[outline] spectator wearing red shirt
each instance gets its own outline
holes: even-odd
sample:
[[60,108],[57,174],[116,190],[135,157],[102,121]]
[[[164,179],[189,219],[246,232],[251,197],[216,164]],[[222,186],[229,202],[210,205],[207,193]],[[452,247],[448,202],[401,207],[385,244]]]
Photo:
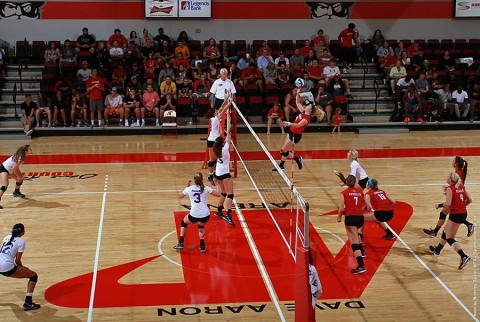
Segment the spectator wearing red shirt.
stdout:
[[184,57],[182,53],[178,53],[177,56],[178,57],[174,59],[173,63],[173,67],[176,71],[178,69],[180,65],[183,65],[185,67],[190,66],[190,63],[188,59]]
[[350,69],[353,67],[353,63],[355,55],[353,38],[355,31],[355,23],[349,23],[347,28],[341,31],[338,37],[339,42],[340,41],[342,56],[344,72],[346,68]]
[[145,114],[148,113],[154,112],[155,113],[156,121],[156,126],[158,127],[160,126],[159,113],[159,109],[158,105],[160,101],[160,97],[159,97],[158,93],[153,90],[153,86],[150,84],[148,86],[147,84],[146,92],[143,94],[142,98],[141,117],[142,121],[141,123],[141,127],[145,127]]
[[259,89],[263,94],[263,79],[262,74],[258,68],[256,66],[253,62],[249,64],[249,67],[242,70],[242,76],[240,81],[239,82],[242,87],[244,87],[248,84],[257,84],[257,85]]
[[120,29],[116,28],[114,31],[114,34],[113,34],[109,37],[107,42],[107,46],[109,49],[113,47],[113,42],[116,40],[118,43],[118,47],[125,49],[127,48],[127,45],[128,43],[125,36],[122,34],[121,33]]
[[319,64],[317,59],[314,59],[311,67],[307,67],[306,70],[306,71],[308,74],[310,79],[316,84],[320,82],[324,84],[325,83],[323,80],[323,69]]
[[310,50],[314,49],[310,46],[310,41],[308,40],[305,41],[305,46],[300,49],[300,54],[304,57],[306,58],[308,55],[309,50]]
[[98,122],[98,126],[102,126],[102,115],[104,108],[103,103],[103,99],[102,95],[104,90],[105,84],[103,79],[96,74],[98,73],[97,69],[93,68],[92,70],[91,77],[87,80],[86,85],[87,91],[87,95],[89,95],[89,103],[91,123],[91,127],[94,127],[95,111],[97,112]]
[[262,56],[264,48],[265,49],[267,50],[267,55],[270,56],[272,55],[272,51],[270,47],[268,46],[267,41],[263,41],[262,44],[262,46],[258,48],[257,52],[255,57],[259,57]]
[[267,115],[267,135],[269,135],[271,126],[274,122],[278,124],[281,130],[282,134],[286,134],[285,133],[283,125],[283,121],[285,118],[279,102],[275,102],[268,112]]
[[325,46],[329,46],[328,45],[326,38],[322,29],[319,29],[317,32],[317,36],[313,39],[313,43],[315,47],[320,41],[322,41]]

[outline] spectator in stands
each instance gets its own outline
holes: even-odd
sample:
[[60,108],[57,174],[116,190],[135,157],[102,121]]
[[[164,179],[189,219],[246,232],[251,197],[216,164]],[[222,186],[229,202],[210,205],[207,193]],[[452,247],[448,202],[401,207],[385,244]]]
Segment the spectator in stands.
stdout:
[[166,41],[168,46],[170,46],[171,42],[171,40],[169,36],[165,35],[164,30],[162,27],[158,28],[158,36],[157,34],[154,38],[154,40],[159,46],[163,46],[165,44],[162,42]]
[[285,64],[281,64],[280,67],[277,72],[278,78],[278,83],[279,85],[288,84],[290,81],[290,72]]
[[262,55],[258,56],[257,59],[257,67],[261,70],[259,71],[264,72],[270,64],[274,64],[274,61],[271,55],[268,55],[268,50],[264,48],[262,50]]
[[285,52],[280,50],[279,55],[276,59],[275,57],[274,63],[276,68],[279,69],[281,65],[285,65],[287,70],[288,69],[290,68],[290,63],[288,58],[286,57],[285,56]]
[[425,108],[425,113],[426,121],[430,122],[435,119],[439,116],[441,115],[440,101],[440,97],[439,96],[435,91],[433,87],[429,86],[428,91],[428,92],[424,94],[422,98]]
[[46,93],[42,91],[38,93],[38,97],[37,104],[38,106],[36,110],[35,115],[37,122],[37,126],[41,126],[44,127],[44,125],[42,121],[42,116],[46,114],[48,123],[47,124],[47,125],[49,129],[52,125],[52,114],[51,112],[52,102],[50,98]]
[[207,80],[211,82],[209,83],[212,83],[220,77],[220,75],[219,71],[216,67],[214,63],[215,62],[210,61],[208,64],[208,68],[206,71]]
[[116,78],[112,78],[111,84],[110,84],[112,89],[113,88],[115,87],[117,91],[117,94],[123,98],[125,96],[126,92],[126,87],[125,80],[124,76],[120,74],[121,75],[116,76]]
[[412,77],[407,74],[405,77],[399,79],[396,84],[396,91],[395,89],[396,97],[396,101],[403,101],[403,97],[404,97],[407,90],[410,85],[415,85],[415,81]]
[[406,123],[410,121],[409,114],[413,114],[414,119],[415,119],[419,122],[424,123],[422,118],[423,112],[422,99],[416,88],[415,84],[409,84],[407,90],[404,94],[403,99],[404,113],[405,117],[404,122]]
[[446,72],[447,73],[451,72],[455,70],[455,61],[453,57],[451,56],[450,55],[450,51],[446,49],[443,55],[440,59],[439,66],[439,70],[442,70]]
[[76,49],[77,53],[82,52],[88,52],[91,54],[95,53],[96,42],[95,38],[91,35],[89,33],[88,28],[84,27],[82,30],[82,35],[81,35],[77,38],[76,45]]
[[389,74],[391,69],[395,66],[397,60],[394,55],[387,54],[387,55],[381,58],[379,62],[378,68],[378,72],[383,74],[384,77],[382,78],[386,79],[386,78]]
[[258,59],[263,53],[263,50],[266,49],[267,51],[267,55],[270,56],[272,55],[272,51],[270,47],[268,45],[267,41],[263,40],[265,41],[262,41],[262,45],[257,49],[256,56],[254,56]]
[[327,91],[326,91],[324,86],[320,86],[318,90],[318,92],[315,99],[316,107],[319,108],[326,113],[327,124],[331,124],[332,111],[332,107],[334,102],[333,100],[333,96]]
[[179,66],[182,65],[185,67],[185,66],[189,66],[190,64],[189,60],[187,58],[183,57],[183,55],[182,53],[178,53],[177,56],[178,57],[174,59],[173,64],[173,68],[174,70],[178,70]]
[[[146,38],[145,41],[145,45],[143,46],[129,46],[129,51],[132,50],[132,54],[136,52],[138,57],[140,58],[143,57],[141,56],[146,57],[150,54],[151,54],[157,59],[161,57],[160,52],[156,50],[154,43],[154,41],[150,38]],[[138,52],[139,53],[141,54],[139,56]],[[156,57],[157,55],[160,57]]]
[[180,97],[189,98],[191,102],[192,101],[193,85],[191,81],[188,78],[184,78],[182,82],[183,83],[178,84],[177,89],[177,97],[180,98]]
[[2,75],[3,72],[3,77],[8,77],[7,66],[7,57],[6,52],[4,48],[0,47],[0,70],[2,73],[0,73],[0,77],[1,79]]
[[188,35],[186,31],[182,30],[179,34],[179,36],[177,38],[177,42],[183,42],[187,47],[189,43],[189,39]]
[[117,28],[114,30],[114,34],[113,34],[108,38],[107,43],[107,48],[110,49],[113,47],[114,47],[114,43],[116,40],[117,44],[118,49],[119,48],[126,49],[127,47],[127,41],[124,35],[122,34],[120,29]]
[[235,62],[231,62],[229,70],[229,77],[230,79],[234,84],[235,85],[239,84],[239,82],[241,79],[241,71],[238,67],[237,69],[237,65]]
[[105,88],[105,83],[103,79],[98,75],[98,71],[96,69],[92,69],[91,76],[87,81],[86,85],[87,89],[87,93],[89,96],[89,103],[90,113],[91,127],[93,127],[95,118],[95,112],[97,112],[98,126],[102,126],[102,114],[104,109],[102,97],[103,92]]
[[[83,125],[88,126],[87,110],[88,110],[86,99],[85,95],[79,92],[75,92],[72,99],[71,112],[71,127],[73,127],[76,118],[83,118]],[[66,126],[66,116],[64,117],[65,111],[64,109],[62,114],[62,108],[58,107],[62,115],[62,119],[64,120],[64,126]],[[60,104],[60,98],[56,97],[58,102],[53,104]],[[77,126],[80,126],[82,121],[77,121]],[[57,113],[57,106],[55,106],[55,113]],[[56,123],[55,116],[54,118]]]
[[439,76],[437,71],[433,72],[432,77],[429,81],[430,85],[432,86],[429,86],[435,89],[433,90],[436,90],[442,88],[443,84],[443,82],[441,78]]
[[328,45],[326,37],[324,35],[324,31],[322,29],[318,29],[316,37],[313,40],[313,45],[315,46],[321,42],[326,46]]
[[153,50],[154,46],[154,40],[152,36],[150,35],[149,31],[145,28],[144,28],[142,33],[142,37],[140,39],[140,48],[147,47],[151,47]]
[[130,80],[127,84],[127,93],[130,93],[130,90],[134,90],[136,95],[141,95],[142,93],[142,84],[138,81],[138,77],[134,75],[132,76],[131,76]]
[[417,41],[415,41],[407,50],[407,54],[409,58],[412,58],[416,55],[421,51],[423,51],[423,49],[422,49]]
[[300,49],[300,55],[302,55],[305,59],[309,55],[309,51],[312,50],[313,52],[313,48],[310,45],[310,40],[306,39],[305,42],[304,46],[301,48]]
[[281,134],[285,134],[284,128],[283,126],[283,122],[285,118],[279,102],[275,102],[271,108],[269,110],[267,114],[267,135],[270,135],[270,131],[272,123],[277,123],[281,130]]
[[312,66],[306,68],[304,75],[305,76],[306,74],[308,78],[316,84],[319,83],[325,83],[323,74],[323,69],[319,64],[317,59],[313,59]]
[[159,108],[160,106],[159,114],[160,112],[160,124],[163,124],[164,120],[164,115],[165,111],[170,110],[176,111],[177,104],[176,100],[171,93],[166,93],[166,95],[160,99]]
[[176,99],[177,88],[175,83],[170,76],[166,76],[164,81],[160,84],[160,98],[164,98],[168,92],[169,93],[173,96],[172,97]]
[[119,63],[123,60],[125,52],[124,52],[123,48],[119,46],[119,44],[117,40],[114,40],[111,47],[110,46],[109,53],[110,59],[109,61],[111,65],[112,63],[113,62]]
[[321,41],[312,48],[314,52],[315,56],[317,59],[323,54],[323,50],[325,49],[329,50],[328,49],[324,44],[323,41]]
[[310,49],[307,54],[304,60],[304,64],[305,70],[313,65],[313,61],[317,59],[313,50],[314,49]]
[[36,121],[35,120],[35,115],[37,107],[37,104],[34,102],[32,100],[31,94],[26,94],[25,97],[25,101],[21,103],[20,107],[21,109],[21,121],[24,127],[24,131],[28,137],[29,136],[33,133],[34,126]]
[[168,76],[174,79],[175,75],[175,71],[174,70],[171,66],[170,62],[165,62],[162,71],[161,69],[159,75],[158,79],[158,83],[161,84],[166,78]]
[[340,70],[338,66],[336,66],[336,63],[334,59],[332,59],[331,61],[330,59],[329,65],[323,68],[323,74],[325,82],[328,85],[329,82],[334,78],[336,74],[340,74]]
[[465,90],[464,92],[463,86],[459,85],[458,87],[457,85],[457,90],[452,93],[452,98],[454,105],[455,113],[458,121],[459,120],[465,120],[469,114],[470,107],[468,94]]
[[153,57],[153,53],[149,53],[147,57],[146,56],[143,63],[145,74],[149,75],[149,77],[152,77],[152,73],[156,77],[159,67],[158,61]]
[[277,71],[274,64],[273,63],[269,63],[267,66],[267,68],[263,71],[263,75],[265,80],[265,84],[277,84],[278,74],[277,76]]
[[343,70],[345,74],[346,69],[350,69],[353,65],[355,54],[353,44],[354,44],[353,40],[355,28],[355,24],[349,23],[347,28],[341,31],[338,37],[339,42],[340,41],[342,57],[341,59],[343,63]]
[[292,114],[296,114],[295,115],[299,113],[299,111],[297,107],[296,102],[297,93],[301,91],[303,89],[300,87],[295,86],[294,88],[285,95],[284,104],[284,111],[285,119],[287,122],[291,120],[292,116]]
[[250,63],[249,68],[242,70],[242,79],[240,80],[240,84],[244,89],[247,84],[256,84],[260,92],[263,93],[263,79],[262,75],[260,71],[256,66],[254,62]]
[[178,57],[178,54],[181,53],[183,57],[187,58],[187,60],[190,56],[190,52],[189,49],[183,42],[179,41],[177,44],[177,46],[174,51],[175,56]]
[[321,55],[318,57],[319,63],[319,65],[323,68],[327,66],[329,66],[330,61],[335,59],[331,54],[328,49],[329,48],[324,48]]
[[371,57],[373,58],[377,58],[378,56],[378,51],[383,45],[384,47],[385,40],[384,36],[383,36],[381,31],[378,29],[376,30],[375,30],[373,35],[370,40],[370,41],[372,48],[372,53]]
[[476,114],[477,108],[479,106],[480,102],[480,84],[476,83],[471,83],[469,87],[467,92],[470,100],[470,108],[471,116],[475,121],[478,118]]
[[130,34],[128,41],[127,40],[128,45],[132,44],[132,43],[136,45],[136,46],[140,46],[140,39],[137,34],[136,31],[131,31]]
[[[141,112],[140,108],[142,101],[139,95],[135,91],[135,89],[131,88],[123,101],[123,106],[120,110],[120,118],[125,119],[124,126],[127,127],[129,126],[129,118],[132,110],[133,110],[136,118],[136,123],[134,123],[132,119],[131,127],[132,126],[140,127]],[[119,126],[122,126],[121,122]]]
[[384,57],[388,55],[394,56],[394,52],[390,45],[389,45],[388,41],[384,41],[384,42],[381,47],[378,48],[376,52],[377,60],[379,61]]
[[250,54],[248,52],[245,56],[245,57],[240,58],[237,65],[238,69],[242,71],[248,67],[253,61],[253,60]]
[[314,82],[310,79],[310,75],[306,70],[303,75],[304,84],[302,87],[302,92],[311,92],[314,88]]
[[208,65],[211,61],[215,65],[216,60],[221,57],[220,51],[219,50],[214,39],[210,37],[208,45],[204,48],[203,52],[204,66],[208,66]]
[[404,66],[406,68],[407,72],[412,70],[414,69],[412,65],[411,64],[411,59],[408,55],[406,51],[403,51],[401,54],[400,59],[402,62],[402,66]]
[[[67,124],[66,109],[67,111],[67,102],[61,90],[56,90],[53,99],[53,118],[52,122],[53,122],[52,126],[57,126],[58,124],[58,114],[60,113],[61,116],[63,121],[64,128]],[[86,103],[85,105],[85,117],[86,115]],[[72,121],[73,123],[73,118]]]
[[81,69],[78,70],[76,74],[77,75],[82,75],[82,77],[84,81],[88,81],[92,73],[92,71],[89,67],[88,69],[88,63],[87,61],[83,61],[81,64]]
[[175,54],[174,52],[167,41],[165,39],[162,43],[161,47],[159,47],[159,51],[160,57],[164,62],[168,62],[173,63],[173,59],[175,58]]
[[425,78],[429,81],[432,79],[434,71],[435,73],[437,69],[430,65],[430,61],[428,59],[424,59],[420,70],[418,74],[423,73],[425,74]]
[[407,76],[407,72],[404,66],[402,66],[402,61],[398,59],[397,59],[394,67],[390,69],[390,71],[388,75],[388,77],[390,84],[391,90],[395,97],[396,91],[396,84],[400,78],[403,78]]
[[109,57],[109,53],[105,46],[105,42],[99,42],[98,45],[97,49],[95,50],[95,54],[93,55],[91,60],[92,62],[92,67],[96,68],[100,73],[108,74],[109,70],[110,70]]
[[54,92],[58,91],[56,90],[61,90],[63,95],[67,100],[67,101],[71,98],[72,94],[72,86],[73,86],[68,77],[68,75],[62,75],[62,79],[57,82],[54,87]]
[[[105,106],[104,111],[105,126],[109,126],[109,117],[111,116],[115,116],[120,115],[120,108],[123,107],[123,101],[122,96],[118,94],[117,89],[116,87],[112,87],[110,94],[105,97],[104,106]],[[123,123],[123,114],[120,119],[120,123],[122,127]]]
[[451,118],[453,115],[453,110],[454,108],[452,102],[452,94],[450,90],[450,84],[446,83],[445,83],[441,89],[434,90],[436,91],[434,92],[438,95],[439,99],[439,117],[443,118],[444,119]]
[[159,109],[158,105],[160,101],[160,98],[157,92],[153,90],[153,86],[150,84],[148,84],[146,90],[143,95],[142,99],[141,118],[142,119],[141,126],[144,127],[145,125],[145,114],[155,113],[156,125],[158,127],[160,126],[159,113]]
[[142,90],[144,94],[150,84],[155,92],[159,92],[159,88],[157,83],[151,78],[147,78],[144,84],[143,83]]
[[138,67],[138,63],[133,63],[130,68],[130,70],[126,78],[131,80],[133,76],[135,76],[140,84],[142,84],[144,81],[144,76],[143,69],[141,69]]
[[304,58],[300,53],[300,49],[299,48],[295,48],[294,53],[295,54],[290,57],[290,63],[291,71],[294,72],[303,72],[304,70],[305,65]]
[[206,77],[203,73],[201,76],[200,74],[200,79],[198,79],[194,82],[193,87],[192,101],[195,107],[198,106],[198,101],[200,97],[207,97],[207,99],[210,95],[210,90],[211,84],[207,79],[206,81]]
[[415,82],[415,83],[417,90],[422,98],[426,97],[425,96],[429,91],[429,84],[425,77],[425,73],[421,72],[419,75],[419,77]]
[[76,65],[77,63],[76,54],[75,50],[71,46],[71,42],[68,38],[64,41],[64,45],[61,50],[60,61],[60,69],[64,63],[72,64]]
[[117,67],[113,70],[112,75],[112,79],[118,79],[118,76],[122,76],[124,80],[125,79],[126,79],[128,72],[125,68],[124,64],[121,62],[120,62]]
[[59,62],[61,57],[61,53],[59,49],[56,47],[54,42],[50,42],[49,44],[49,48],[45,50],[44,57],[46,65],[48,63],[57,63]]
[[328,84],[326,90],[333,96],[345,96],[345,93],[347,90],[345,83],[342,81],[341,74],[336,73],[334,77]]
[[185,79],[189,82],[190,82],[191,76],[189,71],[181,64],[180,64],[178,69],[175,74],[175,82],[177,85],[177,89],[178,87],[178,85],[183,83]]
[[411,64],[413,68],[417,74],[420,72],[423,67],[424,58],[423,55],[423,50],[419,50],[411,59]]
[[[397,58],[401,58],[401,57],[404,51],[406,54],[407,49],[404,46],[404,45],[403,41],[399,41],[394,51],[394,53]],[[408,53],[407,56],[405,57],[408,57]]]
[[225,62],[233,62],[237,61],[238,57],[238,56],[233,55],[232,49],[231,48],[226,40],[223,40],[222,43],[220,50],[221,59]]
[[[206,71],[203,65],[203,60],[195,59],[197,60],[192,60],[191,64],[192,80],[193,81],[200,79],[200,76],[203,75],[206,77]],[[193,68],[192,69],[192,65],[193,63],[195,67]]]

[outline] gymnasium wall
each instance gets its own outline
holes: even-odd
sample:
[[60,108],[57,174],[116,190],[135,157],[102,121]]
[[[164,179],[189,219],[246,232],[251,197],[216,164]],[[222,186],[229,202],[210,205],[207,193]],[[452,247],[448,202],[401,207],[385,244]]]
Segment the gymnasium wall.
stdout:
[[151,34],[156,35],[158,27],[163,27],[167,35],[176,38],[181,30],[185,30],[192,39],[205,40],[211,37],[218,39],[245,39],[249,41],[256,39],[306,39],[314,35],[317,29],[322,28],[328,37],[337,38],[339,32],[346,27],[349,22],[355,23],[362,36],[369,37],[375,29],[381,29],[387,38],[396,39],[406,38],[411,39],[480,38],[478,31],[480,21],[476,19],[463,20],[453,19],[453,0],[422,1],[418,0],[410,1],[362,0],[342,2],[329,0],[317,1],[248,0],[238,1],[213,0],[211,19],[165,19],[148,20],[144,19],[144,0],[103,0],[71,1],[63,0],[21,1],[0,1],[0,38],[14,44],[16,40],[55,40],[76,39],[85,25],[99,40],[108,38],[118,26],[127,37],[131,30],[136,30],[140,35],[143,28],[147,28]]

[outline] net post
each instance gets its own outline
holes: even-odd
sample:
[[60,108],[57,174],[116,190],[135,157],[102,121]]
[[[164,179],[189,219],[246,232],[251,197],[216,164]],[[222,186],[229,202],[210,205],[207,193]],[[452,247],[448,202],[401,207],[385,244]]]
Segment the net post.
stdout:
[[[231,138],[233,142],[234,145],[237,146],[237,113],[235,108],[231,108],[232,127],[231,129],[232,133]],[[234,178],[237,178],[238,171],[237,164],[238,159],[237,158],[237,154],[233,152],[233,166]]]
[[305,211],[304,218],[304,246],[308,251],[309,247],[309,203],[305,201],[304,202],[305,206],[304,213]]
[[[208,148],[208,142],[206,148],[205,158],[202,164],[202,169],[206,169],[207,168],[207,164],[210,158]],[[208,127],[207,138],[209,137],[210,131],[211,126],[210,125],[211,120],[208,120]]]
[[295,291],[295,309],[294,322],[315,322],[315,310],[312,304],[312,296],[310,287],[309,274],[309,255],[308,257],[309,250],[306,248],[300,245],[297,250],[296,272]]

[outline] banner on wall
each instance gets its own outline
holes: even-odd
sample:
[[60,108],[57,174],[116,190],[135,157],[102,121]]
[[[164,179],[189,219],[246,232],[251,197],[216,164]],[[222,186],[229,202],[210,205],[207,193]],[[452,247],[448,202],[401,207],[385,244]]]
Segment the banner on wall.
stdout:
[[145,8],[145,18],[211,18],[212,12],[212,0],[144,0]]
[[480,1],[475,2],[459,0],[454,0],[454,17],[457,18],[480,18]]

